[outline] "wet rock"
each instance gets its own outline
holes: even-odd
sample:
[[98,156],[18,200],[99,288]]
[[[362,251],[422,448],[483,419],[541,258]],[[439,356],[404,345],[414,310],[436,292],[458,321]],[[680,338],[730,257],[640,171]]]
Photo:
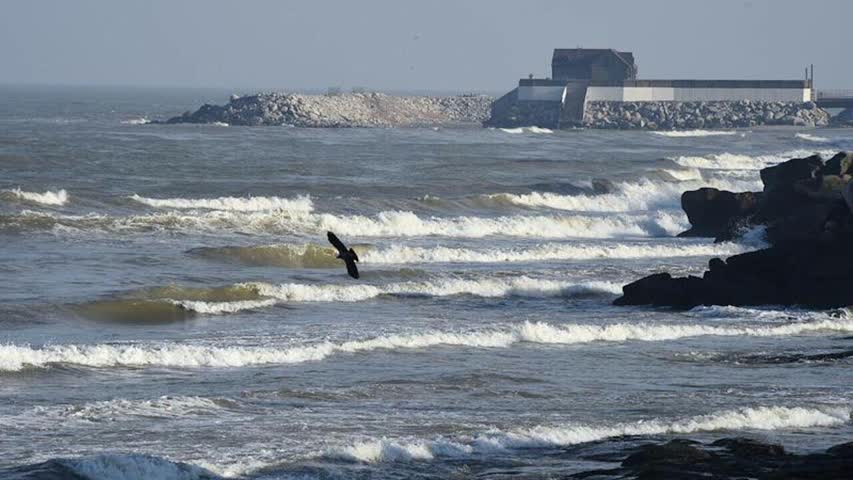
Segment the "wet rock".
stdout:
[[737,437],[739,438],[726,438],[715,441],[710,445],[718,447],[722,447],[729,451],[734,456],[747,458],[752,457],[773,457],[784,456],[786,453],[783,446],[775,444],[766,444],[753,439]]
[[823,175],[842,175],[853,174],[852,167],[853,169],[853,153],[845,152],[840,152],[828,160],[827,160],[822,171]]
[[748,195],[708,189],[685,192],[681,202],[693,227],[682,235],[711,235],[723,228],[723,236],[731,237],[737,234],[734,225],[765,225],[770,248],[733,256],[725,260],[711,259],[709,269],[700,277],[674,278],[667,273],[656,273],[624,286],[623,295],[615,301],[615,305],[652,305],[690,308],[700,305],[798,305],[817,308],[832,308],[853,305],[853,262],[853,252],[848,247],[853,241],[853,189],[850,175],[825,175],[820,172],[840,170],[848,157],[836,155],[838,162],[827,169],[819,155],[788,161],[761,171],[765,192]]
[[800,454],[788,454],[781,445],[767,444],[749,438],[725,438],[708,445],[693,441],[676,439],[664,444],[646,444],[632,450],[624,459],[619,468],[571,474],[569,478],[583,479],[598,478],[632,478],[646,480],[742,480],[748,478],[758,480],[849,480],[853,465],[853,442],[835,446],[822,453]]
[[691,224],[691,228],[678,236],[691,237],[717,237],[725,233],[732,223],[757,212],[762,194],[752,192],[734,193],[713,188],[701,188],[697,190],[683,192],[681,199],[681,204]]

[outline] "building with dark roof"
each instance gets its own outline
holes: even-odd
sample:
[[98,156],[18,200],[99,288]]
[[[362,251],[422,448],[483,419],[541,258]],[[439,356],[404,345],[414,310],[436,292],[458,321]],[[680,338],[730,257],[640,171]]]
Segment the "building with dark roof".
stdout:
[[559,80],[580,80],[619,81],[636,79],[637,73],[637,67],[634,61],[634,55],[630,52],[619,52],[613,49],[589,49],[578,48],[574,49],[555,49],[552,58],[552,79]]
[[696,79],[674,80],[637,80],[638,69],[632,52],[622,52],[612,49],[554,49],[551,63],[552,73],[551,78],[527,78],[519,80],[518,87],[492,103],[491,119],[485,124],[495,126],[513,126],[534,125],[551,128],[583,124],[589,103],[629,103],[730,102],[778,102],[794,104],[809,102],[812,96],[812,82],[808,77],[804,80],[708,80]]

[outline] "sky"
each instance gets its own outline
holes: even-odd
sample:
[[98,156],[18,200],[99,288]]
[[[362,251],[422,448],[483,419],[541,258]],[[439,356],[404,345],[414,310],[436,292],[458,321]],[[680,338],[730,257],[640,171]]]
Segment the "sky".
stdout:
[[455,0],[298,0],[0,0],[0,83],[25,84],[163,86],[276,89],[364,88],[387,91],[501,92],[513,88],[521,76],[550,76],[550,58],[553,48],[612,48],[634,52],[640,79],[802,79],[804,67],[813,62],[817,88],[853,88],[853,29],[853,0],[559,0]]

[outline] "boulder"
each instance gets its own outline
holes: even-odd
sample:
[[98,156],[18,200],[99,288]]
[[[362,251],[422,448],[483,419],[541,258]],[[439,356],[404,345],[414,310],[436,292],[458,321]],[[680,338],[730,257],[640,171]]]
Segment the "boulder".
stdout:
[[758,211],[761,194],[750,192],[736,193],[710,188],[701,188],[697,190],[683,192],[681,199],[681,205],[687,216],[692,228],[678,235],[685,237],[718,237],[726,233],[730,226],[739,220],[754,214]]
[[824,166],[822,158],[818,155],[813,155],[809,157],[792,159],[774,166],[765,168],[760,171],[760,177],[764,185],[764,192],[770,192],[782,191],[787,192],[792,190],[795,183],[799,181],[813,179],[820,173]]
[[740,437],[735,438],[726,438],[715,441],[711,445],[717,447],[721,447],[731,452],[734,456],[747,458],[754,457],[776,457],[786,455],[784,447],[777,444],[767,444],[751,439]]
[[772,480],[849,480],[853,462],[853,442],[835,446],[822,453],[787,453],[780,445],[766,444],[748,438],[723,438],[708,445],[685,439],[676,439],[664,444],[648,444],[626,449],[626,456],[619,467],[578,473],[566,477],[579,479],[608,478],[651,480],[741,480],[745,479]]
[[840,152],[828,160],[827,160],[821,172],[825,175],[837,175],[839,176],[853,174],[851,170],[853,167],[853,153],[847,152]]

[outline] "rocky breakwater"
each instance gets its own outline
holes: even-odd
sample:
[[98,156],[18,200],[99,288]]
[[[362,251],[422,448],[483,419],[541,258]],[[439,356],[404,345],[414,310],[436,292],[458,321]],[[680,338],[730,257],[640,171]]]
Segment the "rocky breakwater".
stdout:
[[651,130],[666,129],[733,128],[745,128],[762,125],[781,125],[814,127],[828,125],[830,121],[830,114],[812,102],[801,103],[745,101],[715,102],[627,102],[591,101],[586,103],[582,125],[589,128],[618,129],[647,129]]
[[247,96],[233,96],[226,105],[205,104],[195,112],[188,112],[160,123],[176,124],[181,123],[215,123],[248,126],[265,126],[288,125],[299,127],[339,128],[344,127],[386,127],[479,125],[488,117],[493,97],[479,95],[468,95],[443,97],[431,96],[391,96],[379,93],[361,93],[326,95],[311,95],[276,93],[265,93]]
[[623,296],[614,301],[616,305],[653,305],[689,308],[700,305],[798,305],[816,308],[834,308],[853,305],[853,185],[853,154],[842,152],[825,161],[818,155],[794,159],[760,170],[764,191],[736,193],[707,188],[685,192],[682,196],[682,206],[693,227],[682,236],[710,236],[719,240],[736,239],[746,231],[759,226],[765,227],[769,248],[721,259],[711,259],[705,275],[676,278],[665,272],[651,275],[623,287]]

